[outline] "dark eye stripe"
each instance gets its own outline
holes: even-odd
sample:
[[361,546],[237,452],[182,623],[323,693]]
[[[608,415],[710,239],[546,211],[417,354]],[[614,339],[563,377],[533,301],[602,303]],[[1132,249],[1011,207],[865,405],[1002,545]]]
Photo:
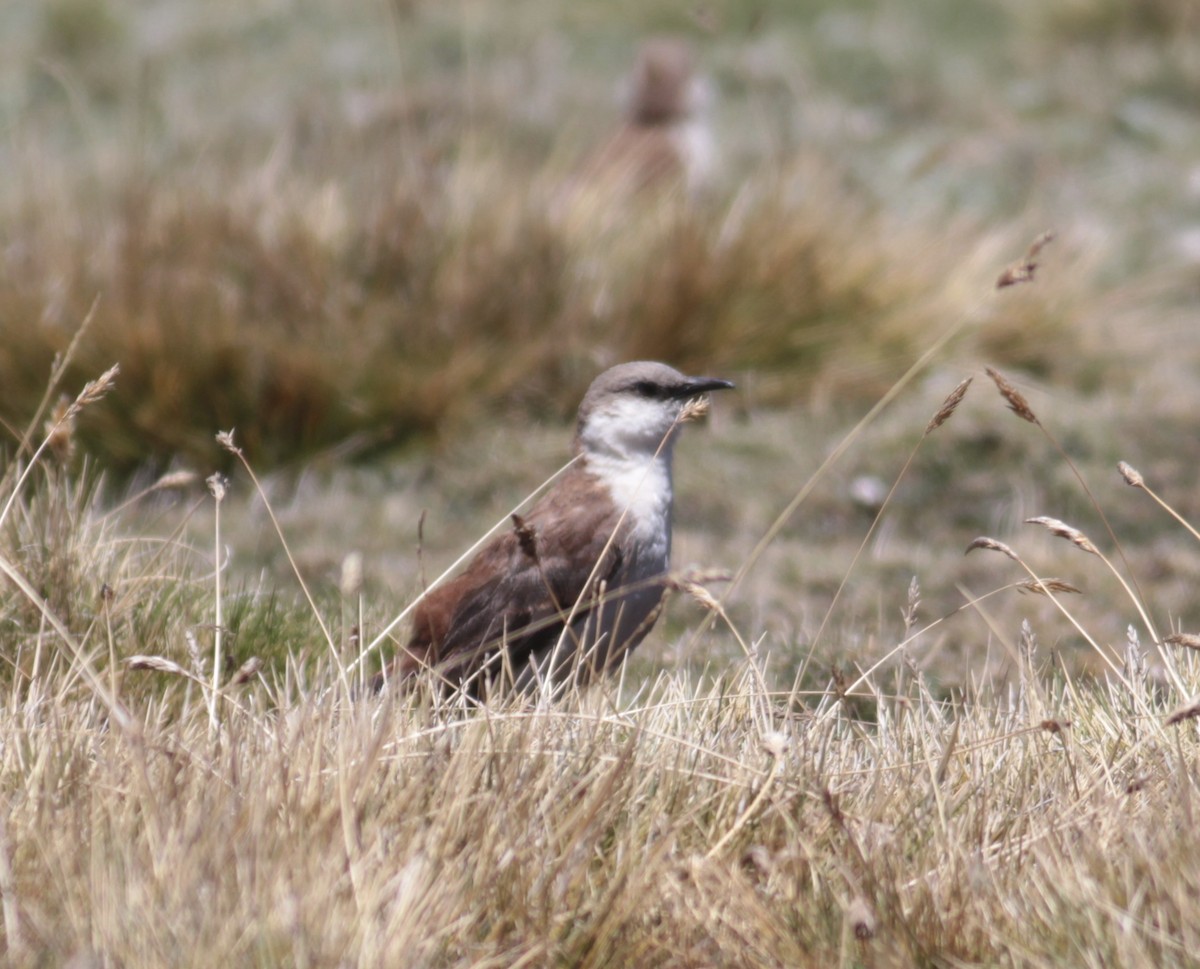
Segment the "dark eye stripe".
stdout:
[[642,380],[634,383],[632,389],[638,394],[642,396],[654,399],[661,399],[664,395],[664,388],[660,385],[652,381]]

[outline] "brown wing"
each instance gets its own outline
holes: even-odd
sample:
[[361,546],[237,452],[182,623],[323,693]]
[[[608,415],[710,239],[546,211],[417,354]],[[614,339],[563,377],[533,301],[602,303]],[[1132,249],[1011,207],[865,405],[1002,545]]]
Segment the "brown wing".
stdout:
[[[393,672],[402,679],[430,666],[452,687],[470,682],[472,693],[478,693],[507,666],[514,675],[556,646],[567,616],[583,594],[590,575],[609,581],[621,564],[616,542],[608,543],[619,518],[602,486],[588,472],[572,467],[556,488],[543,498],[519,524],[500,535],[482,549],[459,576],[429,594],[417,608],[407,652],[398,659]],[[588,603],[581,603],[575,614],[577,619],[586,614]]]

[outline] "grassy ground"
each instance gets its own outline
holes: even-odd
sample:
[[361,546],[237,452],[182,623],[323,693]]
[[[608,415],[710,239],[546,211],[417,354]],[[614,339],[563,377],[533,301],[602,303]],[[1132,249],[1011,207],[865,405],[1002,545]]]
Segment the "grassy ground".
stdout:
[[[201,18],[185,3],[51,0],[0,8],[0,420],[0,659],[0,907],[4,960],[15,965],[731,965],[1195,965],[1196,658],[1198,552],[1196,487],[1196,297],[1200,44],[1191,3],[1019,2],[600,4],[213,2]],[[729,573],[705,594],[681,595],[619,681],[555,705],[518,700],[484,711],[354,699],[352,687],[392,646],[384,631],[430,580],[561,464],[580,390],[609,361],[648,356],[739,381],[678,450],[676,564]],[[664,198],[596,224],[556,214],[556,192],[617,118],[617,92],[638,38],[663,29],[688,36],[713,82],[722,168],[704,198]],[[1031,283],[995,290],[995,280],[1045,227],[1057,230]],[[1017,587],[1036,576],[1078,588],[1049,596]],[[944,424],[927,426],[966,377],[967,393]],[[203,480],[216,469],[230,476],[219,504]],[[246,464],[213,440],[233,427]],[[1037,515],[1062,520],[1079,533],[1024,523]],[[113,384],[76,393],[116,362]],[[984,366],[1011,382],[1007,402]],[[1132,488],[1117,462],[1145,476]]]

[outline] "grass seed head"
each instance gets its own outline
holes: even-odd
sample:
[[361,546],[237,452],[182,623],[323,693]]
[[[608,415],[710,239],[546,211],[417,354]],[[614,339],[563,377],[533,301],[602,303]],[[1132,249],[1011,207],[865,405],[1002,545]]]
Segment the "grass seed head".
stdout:
[[156,481],[153,486],[153,490],[166,490],[181,489],[189,487],[197,481],[199,476],[196,472],[188,470],[179,470],[165,474]]
[[1070,541],[1081,549],[1092,554],[1099,555],[1099,551],[1087,536],[1078,529],[1068,525],[1060,520],[1047,516],[1040,516],[1026,519],[1026,523],[1039,525],[1048,529],[1056,536]]
[[720,612],[721,608],[719,600],[708,590],[707,584],[732,581],[732,574],[726,570],[712,569],[692,568],[669,574],[664,581],[665,588],[670,591],[681,592],[689,596],[705,608],[715,612]]
[[710,398],[705,394],[686,401],[679,415],[678,422],[683,423],[697,421],[706,417],[710,410]]
[[1011,410],[1021,418],[1033,424],[1039,424],[1040,422],[1025,398],[1001,373],[991,367],[986,367],[985,371],[995,384]]
[[103,398],[112,388],[115,384],[115,380],[120,370],[119,364],[114,364],[98,378],[85,384],[73,405],[76,411],[85,407]]
[[218,504],[223,500],[226,494],[227,486],[227,479],[219,473],[213,473],[206,480],[210,492]]
[[235,455],[241,455],[241,449],[235,445],[234,440],[235,428],[229,429],[231,430],[218,432],[214,437],[219,445]]
[[761,741],[762,747],[771,758],[777,760],[783,757],[790,744],[790,738],[785,734],[779,731],[769,731],[762,736]]
[[1021,593],[1032,593],[1042,595],[1050,593],[1061,593],[1082,594],[1082,590],[1060,579],[1054,578],[1045,578],[1043,579],[1028,579],[1017,583],[1017,590]]
[[974,377],[968,377],[959,383],[944,401],[941,407],[929,422],[924,432],[926,436],[945,423],[953,413],[963,399]]
[[1118,470],[1127,484],[1133,487],[1144,488],[1144,479],[1140,472],[1124,461],[1118,462]]
[[341,571],[339,587],[343,596],[349,599],[356,598],[361,592],[363,588],[363,555],[357,551],[352,551],[345,556],[341,564]]
[[976,549],[985,549],[999,552],[1005,555],[1014,561],[1020,562],[1020,558],[1010,546],[998,540],[986,536],[982,536],[973,540],[965,550],[964,555]]
[[1054,239],[1055,235],[1053,231],[1045,231],[1038,235],[1033,241],[1022,259],[1012,264],[1003,271],[995,284],[997,289],[1005,288],[1010,286],[1033,281],[1039,264],[1040,252]]

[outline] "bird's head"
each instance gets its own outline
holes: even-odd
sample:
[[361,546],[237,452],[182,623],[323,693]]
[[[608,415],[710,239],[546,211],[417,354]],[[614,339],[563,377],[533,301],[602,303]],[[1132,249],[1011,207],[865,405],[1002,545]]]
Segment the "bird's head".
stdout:
[[612,367],[595,378],[584,397],[579,409],[576,437],[577,450],[587,453],[605,453],[632,456],[654,454],[662,449],[669,452],[671,444],[668,438],[678,426],[687,403],[705,393],[735,386],[729,381],[715,378],[686,376],[668,365],[656,362],[631,362]]

